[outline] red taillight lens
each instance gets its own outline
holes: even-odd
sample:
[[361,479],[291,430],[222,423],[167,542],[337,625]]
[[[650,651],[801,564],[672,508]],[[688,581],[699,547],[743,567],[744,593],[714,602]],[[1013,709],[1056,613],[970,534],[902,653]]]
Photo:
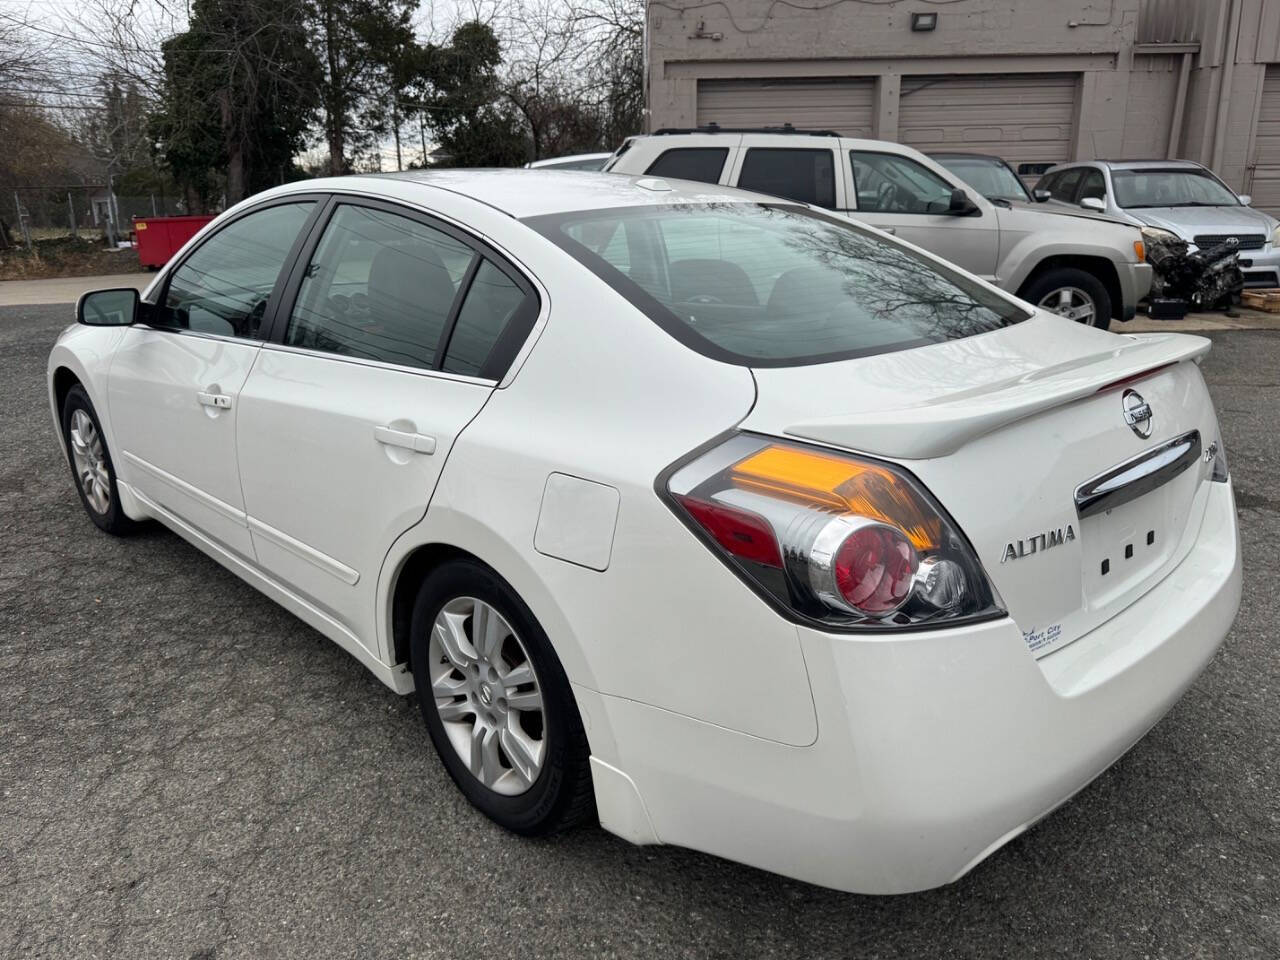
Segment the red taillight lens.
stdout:
[[673,470],[665,484],[673,505],[750,584],[801,617],[831,625],[902,625],[1001,613],[995,593],[971,548],[932,498],[912,477],[893,465],[790,442],[739,434]]
[[911,592],[913,578],[918,566],[918,558],[911,544],[900,530],[886,525],[867,525],[848,536],[837,551],[834,563],[835,582],[841,595],[855,610],[873,616],[883,616],[899,609]]
[[680,503],[701,526],[726,550],[740,558],[780,568],[782,561],[779,547],[772,529],[762,517],[748,512],[688,496],[677,498]]

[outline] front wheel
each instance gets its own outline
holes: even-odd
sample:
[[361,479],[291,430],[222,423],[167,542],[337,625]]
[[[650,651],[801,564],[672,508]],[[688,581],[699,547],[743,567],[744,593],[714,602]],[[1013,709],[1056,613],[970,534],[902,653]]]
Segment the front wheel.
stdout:
[[1112,315],[1111,298],[1104,284],[1096,276],[1078,268],[1061,267],[1047,270],[1028,284],[1023,293],[1024,299],[1047,311],[1084,324],[1104,329],[1109,327]]
[[544,632],[514,590],[490,570],[471,560],[445,564],[427,576],[415,604],[411,628],[411,656],[419,703],[430,737],[448,773],[471,803],[500,825],[521,835],[545,835],[563,830],[588,818],[595,811],[587,741],[568,680]]
[[126,515],[121,506],[115,470],[95,409],[83,387],[77,384],[68,391],[62,410],[62,429],[76,487],[86,513],[99,528],[114,535],[123,535],[135,531],[141,524]]

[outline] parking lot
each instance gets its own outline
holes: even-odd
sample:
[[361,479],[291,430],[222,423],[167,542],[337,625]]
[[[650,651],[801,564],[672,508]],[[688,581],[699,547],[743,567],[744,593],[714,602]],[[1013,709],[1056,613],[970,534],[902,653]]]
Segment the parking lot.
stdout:
[[949,888],[900,898],[850,897],[673,847],[636,848],[594,827],[536,843],[506,835],[466,804],[434,757],[415,704],[384,689],[351,657],[160,527],[123,541],[99,533],[83,514],[55,442],[45,394],[44,366],[49,346],[72,313],[66,305],[0,306],[0,530],[0,955],[15,957],[661,957],[908,957],[1273,958],[1280,955],[1280,658],[1274,626],[1280,614],[1280,330],[1218,330],[1204,367],[1221,417],[1236,490],[1246,558],[1243,609],[1225,646],[1187,696],[1130,754],[1058,812]]

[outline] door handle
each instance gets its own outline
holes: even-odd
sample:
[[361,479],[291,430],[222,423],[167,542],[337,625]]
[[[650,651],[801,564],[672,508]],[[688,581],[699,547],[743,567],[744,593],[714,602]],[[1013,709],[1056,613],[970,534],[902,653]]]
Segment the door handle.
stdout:
[[433,454],[436,448],[436,441],[434,437],[413,432],[398,430],[388,426],[375,426],[374,431],[374,439],[384,445],[404,448],[420,454],[429,455]]
[[887,226],[885,227],[879,228],[884,232],[891,235],[896,235],[896,227]]
[[230,409],[232,405],[232,400],[229,395],[212,393],[202,391],[197,393],[198,402],[204,406],[220,409]]

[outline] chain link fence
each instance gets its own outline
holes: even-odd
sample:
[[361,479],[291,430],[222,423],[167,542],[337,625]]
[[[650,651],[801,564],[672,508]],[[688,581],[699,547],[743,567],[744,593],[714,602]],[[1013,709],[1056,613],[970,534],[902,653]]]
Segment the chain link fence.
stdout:
[[135,218],[184,215],[189,212],[180,198],[160,193],[141,195],[121,195],[104,184],[17,187],[6,197],[0,196],[0,219],[9,226],[11,239],[15,244],[30,247],[39,241],[71,236],[90,238],[99,237],[110,243],[130,239]]

